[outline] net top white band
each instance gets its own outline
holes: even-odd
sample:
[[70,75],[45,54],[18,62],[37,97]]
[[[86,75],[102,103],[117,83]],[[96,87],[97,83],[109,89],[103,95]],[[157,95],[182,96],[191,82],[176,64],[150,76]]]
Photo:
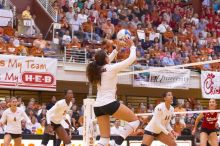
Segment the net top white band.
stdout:
[[[211,112],[211,113],[215,112],[219,113],[220,111],[220,110],[202,110],[200,111],[193,111],[179,112],[174,112],[175,115],[180,114],[193,114],[198,113],[198,114],[202,113],[206,113]],[[135,115],[139,116],[149,116],[154,114],[152,113],[139,113]]]
[[170,66],[155,68],[153,68],[142,70],[128,72],[118,73],[117,75],[119,76],[128,75],[142,73],[152,71],[159,71],[165,69],[163,68],[168,69],[172,69],[183,68],[193,66],[195,66],[209,64],[216,63],[220,62],[220,59],[215,60],[207,61],[192,63],[184,64],[180,65]]

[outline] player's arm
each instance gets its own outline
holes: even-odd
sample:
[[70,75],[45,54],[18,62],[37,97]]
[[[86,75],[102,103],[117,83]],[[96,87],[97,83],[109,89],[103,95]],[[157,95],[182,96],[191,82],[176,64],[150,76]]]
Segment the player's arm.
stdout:
[[170,121],[174,119],[175,115],[173,110],[173,113],[169,122],[166,126],[167,130],[172,133],[175,133],[171,125]]
[[109,62],[112,62],[118,53],[118,50],[116,49],[114,49],[108,57],[109,57]]
[[155,118],[156,116],[156,121],[155,122],[157,123],[155,123],[161,130],[164,134],[168,135],[169,133],[170,132],[166,129],[165,125],[162,124],[162,121],[165,119],[162,119],[163,115],[162,117],[163,113],[163,112],[161,108],[160,107],[156,107],[154,113]]
[[49,126],[51,123],[51,113],[53,113],[57,110],[56,109],[60,107],[60,105],[58,101],[51,109],[47,111],[46,116],[46,121]]
[[[64,121],[69,125],[69,129],[73,128],[72,127],[71,123],[69,121],[66,117],[64,117]],[[67,116],[68,116],[68,115],[67,114]]]
[[204,116],[203,113],[200,113],[198,117],[196,119],[194,127],[192,133],[194,135],[196,131],[198,125],[201,120]]
[[31,123],[31,121],[27,115],[23,110],[22,113],[22,117],[27,123]]
[[170,122],[166,125],[166,129],[170,132],[174,131],[173,130],[173,129],[170,124]]
[[124,69],[125,69],[131,65],[136,59],[136,48],[134,45],[130,47],[130,54],[128,58],[118,63],[113,64],[111,69],[114,71],[119,72]]
[[7,119],[6,113],[4,111],[0,120],[0,127],[1,127],[6,123]]
[[166,126],[167,131],[168,130],[172,137],[176,139],[176,138],[178,135],[179,134],[175,132],[171,126],[170,121]]

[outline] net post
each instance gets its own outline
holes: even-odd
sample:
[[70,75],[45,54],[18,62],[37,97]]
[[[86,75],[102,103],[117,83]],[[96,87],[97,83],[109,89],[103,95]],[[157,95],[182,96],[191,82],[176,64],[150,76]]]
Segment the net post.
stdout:
[[83,130],[83,145],[88,146],[95,146],[96,136],[96,130],[95,126],[96,126],[95,120],[95,116],[94,112],[93,107],[95,100],[93,95],[92,97],[92,87],[90,84],[89,89],[90,87],[89,92],[89,96],[87,96],[87,98],[83,100],[84,111]]

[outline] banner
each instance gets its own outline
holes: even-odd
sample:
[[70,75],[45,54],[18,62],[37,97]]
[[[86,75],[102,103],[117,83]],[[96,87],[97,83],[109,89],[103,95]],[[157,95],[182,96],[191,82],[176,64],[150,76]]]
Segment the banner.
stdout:
[[30,57],[24,56],[4,55],[0,55],[0,88],[21,89],[37,90],[56,91],[56,79],[57,61],[58,60],[50,58]]
[[220,99],[220,72],[203,71],[202,70],[201,77],[201,84],[202,96],[205,98],[211,98]]
[[[22,145],[27,146],[31,146],[29,145],[35,146],[39,146],[39,144],[40,144],[42,140],[38,139],[24,139],[23,137],[22,141]],[[142,142],[143,141],[129,141],[129,143],[126,142],[128,141],[124,141],[122,145],[120,146],[140,146]],[[176,140],[177,146],[192,146],[192,142],[187,140],[186,141],[180,140]],[[86,145],[83,145],[83,141],[81,140],[72,140],[71,143],[72,141],[72,146],[84,146]],[[159,141],[153,141],[151,145],[152,146],[168,146],[164,144]],[[50,140],[47,146],[53,146],[53,142],[54,141]],[[1,139],[0,142],[1,145],[3,145],[3,139]],[[12,140],[11,144],[13,145],[14,143]],[[96,141],[95,144],[96,145],[98,141]]]
[[[176,142],[177,146],[192,146],[192,141],[188,141],[178,140]],[[141,141],[129,141],[129,146],[139,146],[143,143]],[[152,146],[168,146],[159,141],[154,140],[151,145]]]
[[[42,141],[41,139],[33,139],[29,138],[31,139],[26,139],[22,138],[22,146],[40,146],[40,145]],[[71,146],[90,146],[88,145],[84,145],[83,140],[71,140]],[[47,145],[48,146],[54,146],[53,144],[53,140],[50,140]],[[128,146],[127,141],[125,141],[120,145],[123,146]],[[2,146],[4,144],[4,140],[2,139],[0,139],[0,145]],[[12,140],[10,144],[10,146],[14,146],[14,141]],[[95,144],[91,145],[93,146],[97,146],[98,140],[97,141],[96,139]],[[60,145],[63,146],[63,144]],[[156,145],[151,145],[154,146]],[[140,144],[138,145],[140,146]]]
[[[186,69],[166,69],[165,67],[163,68],[149,68],[149,72],[142,73],[138,74],[135,74],[133,77],[133,86],[138,87],[160,88],[171,89],[187,89],[189,88],[190,74],[190,70]],[[140,66],[134,66],[134,70],[141,70],[146,69],[146,67]]]

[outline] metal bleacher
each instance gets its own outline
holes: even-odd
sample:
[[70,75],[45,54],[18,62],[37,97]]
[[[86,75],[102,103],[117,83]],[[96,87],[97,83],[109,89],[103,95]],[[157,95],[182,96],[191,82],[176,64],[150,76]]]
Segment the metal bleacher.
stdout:
[[77,48],[65,48],[64,56],[64,60],[65,62],[74,63],[83,63],[81,64],[87,63],[87,53],[85,49],[79,48],[81,49]]

